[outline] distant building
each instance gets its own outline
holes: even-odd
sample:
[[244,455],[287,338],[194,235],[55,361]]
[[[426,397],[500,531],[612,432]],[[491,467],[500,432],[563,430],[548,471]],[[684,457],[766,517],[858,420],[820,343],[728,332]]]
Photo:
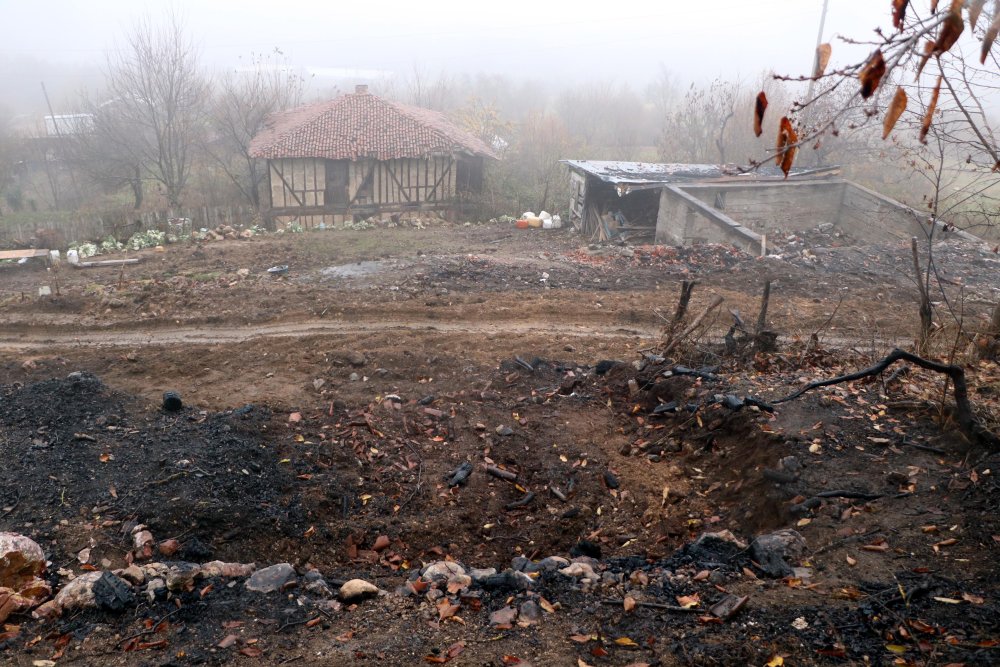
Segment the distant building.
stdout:
[[93,114],[84,113],[76,113],[74,114],[64,114],[48,115],[44,116],[44,120],[45,136],[52,137],[67,137],[89,133],[93,130],[94,124]]
[[[891,238],[905,239],[923,235],[928,215],[841,177],[839,167],[794,168],[787,177],[775,167],[767,164],[748,172],[724,165],[651,163],[589,160],[562,160],[569,167],[571,188],[570,222],[588,237],[602,241],[621,236],[651,239],[660,244],[687,245],[702,243],[728,243],[752,252],[765,252],[770,240],[822,226],[845,233],[855,239],[869,241]],[[964,232],[955,232],[964,238],[979,240]]]
[[253,138],[250,147],[251,156],[268,160],[269,196],[268,219],[280,225],[294,222],[308,228],[378,215],[430,210],[448,214],[456,211],[466,196],[481,191],[485,159],[497,159],[493,150],[481,140],[459,128],[438,112],[388,101],[369,93],[366,86],[358,86],[353,94],[271,115],[264,130]]

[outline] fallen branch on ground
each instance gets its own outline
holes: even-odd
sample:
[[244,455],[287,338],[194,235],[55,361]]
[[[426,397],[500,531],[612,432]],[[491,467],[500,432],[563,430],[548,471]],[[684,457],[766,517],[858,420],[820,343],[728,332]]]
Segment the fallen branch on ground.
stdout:
[[810,383],[790,395],[773,401],[774,404],[790,401],[814,389],[873,376],[882,372],[898,360],[907,361],[923,368],[947,375],[953,383],[957,422],[964,435],[972,442],[983,446],[992,451],[1000,451],[1000,437],[990,431],[978,421],[974,414],[968,398],[968,390],[964,371],[960,366],[944,364],[929,360],[909,352],[897,348],[875,365],[860,371]]
[[683,340],[692,334],[701,324],[705,318],[723,302],[723,297],[716,295],[704,311],[700,314],[683,330],[675,337],[667,341],[661,353],[662,356],[665,356],[671,351]]

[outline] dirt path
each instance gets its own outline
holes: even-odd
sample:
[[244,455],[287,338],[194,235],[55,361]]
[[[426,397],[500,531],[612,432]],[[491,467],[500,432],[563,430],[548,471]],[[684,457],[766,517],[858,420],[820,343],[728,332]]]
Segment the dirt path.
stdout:
[[105,346],[128,347],[139,345],[221,344],[237,343],[266,338],[284,338],[323,335],[350,335],[399,331],[414,331],[452,333],[477,333],[492,335],[504,333],[525,334],[559,331],[559,335],[584,337],[657,336],[656,328],[642,327],[618,328],[584,325],[534,319],[530,320],[505,322],[418,320],[375,320],[367,322],[328,320],[311,320],[271,325],[233,326],[188,326],[127,331],[98,329],[80,330],[73,333],[44,333],[36,330],[0,331],[0,349],[15,350],[31,349],[44,345],[67,346]]
[[[452,319],[448,321],[408,319],[373,319],[369,321],[316,319],[268,325],[228,326],[169,326],[131,330],[104,328],[76,329],[72,332],[52,331],[50,327],[23,327],[0,329],[0,349],[13,351],[34,349],[43,346],[72,347],[133,347],[139,345],[231,344],[263,339],[274,339],[324,335],[355,335],[399,331],[482,334],[486,335],[509,334],[528,335],[536,333],[547,335],[557,332],[561,336],[593,338],[615,338],[623,336],[654,338],[660,334],[660,328],[639,324],[627,327],[616,327],[611,325],[571,324],[560,318],[549,320],[538,318],[500,322],[487,322],[477,319]],[[823,336],[827,344],[846,347],[865,343],[858,339]],[[714,332],[705,337],[715,344],[722,341],[722,332]],[[883,340],[887,344],[896,344],[891,340]]]

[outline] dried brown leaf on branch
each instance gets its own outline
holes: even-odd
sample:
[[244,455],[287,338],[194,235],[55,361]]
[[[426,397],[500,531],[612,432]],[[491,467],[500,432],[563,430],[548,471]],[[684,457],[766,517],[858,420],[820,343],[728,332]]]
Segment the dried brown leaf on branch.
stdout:
[[968,7],[969,23],[970,28],[975,29],[977,23],[985,4],[986,0],[971,0]]
[[964,5],[965,0],[953,0],[952,5],[946,17],[943,21],[934,48],[933,53],[938,56],[950,50],[957,41],[964,30],[964,21],[961,14],[961,10]]
[[917,69],[917,76],[919,76],[933,53],[935,48],[935,41],[926,41],[924,47],[924,51],[919,65]]
[[882,137],[884,141],[889,135],[907,106],[908,99],[905,91],[900,85],[897,90],[886,112],[883,123],[883,132]]
[[936,12],[938,7],[938,0],[931,0],[930,7],[930,11],[932,14]]
[[786,179],[793,163],[797,149],[798,136],[787,116],[786,116],[781,118],[776,146],[776,164],[780,166],[786,177]]
[[761,91],[757,96],[755,102],[754,121],[753,125],[755,136],[760,137],[763,131],[762,126],[765,113],[768,105],[768,101],[765,92]]
[[982,44],[980,63],[984,64],[1000,31],[1000,0],[995,3],[994,18],[986,32]]
[[870,98],[877,89],[886,71],[886,66],[882,51],[875,51],[868,61],[862,69],[859,75],[861,83],[861,94],[864,99]]
[[902,27],[905,19],[905,15],[909,0],[893,0],[892,14],[894,27],[899,31]]
[[923,120],[919,138],[922,143],[927,144],[926,137],[930,129],[940,93],[942,81],[943,77],[939,76],[937,83],[934,89]]
[[816,64],[816,68],[813,74],[814,79],[823,76],[830,61],[832,53],[832,46],[828,43],[824,43],[817,46]]

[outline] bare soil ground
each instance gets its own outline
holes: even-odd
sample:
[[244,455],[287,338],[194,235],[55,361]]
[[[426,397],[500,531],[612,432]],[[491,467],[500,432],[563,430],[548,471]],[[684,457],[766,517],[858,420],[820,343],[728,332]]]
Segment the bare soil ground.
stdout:
[[[822,235],[784,240],[779,258],[755,258],[725,247],[590,249],[569,232],[518,231],[496,225],[284,235],[168,248],[126,268],[79,269],[0,265],[0,449],[0,529],[29,535],[46,550],[53,589],[89,568],[122,569],[132,556],[131,527],[144,523],[158,540],[178,539],[181,550],[158,561],[292,563],[301,574],[314,567],[331,582],[363,577],[388,594],[353,605],[333,605],[305,583],[270,595],[248,591],[242,579],[211,578],[152,601],[141,591],[125,611],[91,610],[48,621],[13,615],[0,646],[11,663],[158,665],[216,664],[703,665],[836,664],[991,665],[1000,661],[998,456],[968,446],[940,409],[942,378],[916,369],[818,391],[769,412],[752,407],[732,411],[717,396],[775,399],[812,380],[860,368],[911,338],[917,322],[906,244],[856,248]],[[948,241],[936,251],[948,291],[940,294],[973,330],[998,296],[996,255]],[[534,569],[528,562],[590,554],[600,582],[591,585],[553,571],[537,572],[531,590],[500,584],[437,589],[413,581],[423,565],[449,558],[469,568]],[[726,301],[707,332],[663,362],[642,356],[657,343],[682,278],[699,280],[690,311],[699,312],[716,293]],[[701,533],[729,530],[743,542],[784,527],[799,531],[807,545],[780,577],[746,549],[701,550],[691,545]],[[769,327],[784,336],[777,353],[733,358],[717,343],[737,311],[752,321],[764,280],[773,281]],[[989,361],[967,367],[974,400],[988,425],[1000,423],[1000,369]],[[709,610],[728,596],[749,598],[732,617]],[[713,368],[705,377],[670,374],[676,363]],[[184,397],[182,412],[160,410],[167,389]],[[466,483],[450,487],[449,478],[465,462],[473,467]],[[488,465],[516,475],[512,482],[487,474]],[[38,286],[50,285],[57,296],[37,299]],[[279,263],[291,267],[284,277],[265,272]],[[521,612],[504,627],[508,607]]]

